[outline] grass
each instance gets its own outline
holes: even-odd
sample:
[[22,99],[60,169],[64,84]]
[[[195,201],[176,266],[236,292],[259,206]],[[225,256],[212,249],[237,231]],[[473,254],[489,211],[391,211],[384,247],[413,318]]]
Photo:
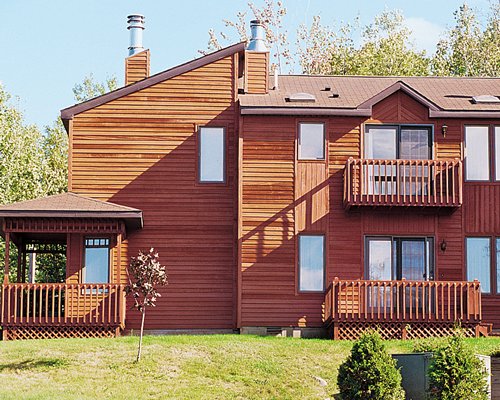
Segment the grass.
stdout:
[[[333,398],[337,391],[336,382],[338,367],[349,353],[352,342],[342,341],[225,335],[205,336],[146,336],[142,362],[134,363],[138,341],[137,337],[124,337],[116,339],[73,339],[0,342],[0,399],[152,399],[160,398],[177,399],[320,399]],[[500,347],[500,338],[467,340],[477,353],[489,354]],[[409,341],[387,341],[387,347],[391,353],[411,352],[414,342]],[[328,386],[321,386],[317,377],[326,380]]]

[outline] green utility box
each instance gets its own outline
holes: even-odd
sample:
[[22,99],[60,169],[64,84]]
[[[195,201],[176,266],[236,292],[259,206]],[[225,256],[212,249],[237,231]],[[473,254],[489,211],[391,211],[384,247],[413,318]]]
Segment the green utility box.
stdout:
[[410,353],[408,354],[395,354],[391,356],[397,361],[397,368],[400,369],[402,377],[402,385],[406,393],[406,400],[424,400],[428,399],[427,392],[429,387],[428,376],[428,369],[431,363],[432,353]]

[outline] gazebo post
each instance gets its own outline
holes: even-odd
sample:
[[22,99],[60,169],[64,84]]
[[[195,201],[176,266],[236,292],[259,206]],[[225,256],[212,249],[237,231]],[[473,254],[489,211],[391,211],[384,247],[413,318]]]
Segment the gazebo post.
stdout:
[[27,244],[23,243],[21,251],[22,251],[22,278],[21,282],[24,283],[26,282],[26,245]]
[[6,231],[5,236],[5,258],[4,279],[4,284],[8,284],[9,282],[9,273],[10,243],[10,233]]
[[121,250],[122,244],[122,234],[120,231],[117,236],[117,266],[116,270],[117,276],[117,283],[121,285],[121,254],[122,248]]
[[22,238],[20,238],[19,241],[19,243],[17,247],[17,283],[21,283],[22,282],[21,277],[22,270],[21,265],[22,245]]

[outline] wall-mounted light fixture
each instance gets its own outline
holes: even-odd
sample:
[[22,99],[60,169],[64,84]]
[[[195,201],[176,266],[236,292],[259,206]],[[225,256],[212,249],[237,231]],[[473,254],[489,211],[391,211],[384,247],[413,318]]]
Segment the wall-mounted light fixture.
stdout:
[[443,124],[441,128],[443,137],[446,137],[447,132],[448,128],[449,127],[445,124]]
[[440,244],[440,247],[443,252],[446,251],[447,247],[447,243],[444,238]]

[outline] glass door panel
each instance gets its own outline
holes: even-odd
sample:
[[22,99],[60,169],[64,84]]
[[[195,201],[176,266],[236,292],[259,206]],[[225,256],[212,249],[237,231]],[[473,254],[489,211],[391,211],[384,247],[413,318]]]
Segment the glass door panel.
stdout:
[[[387,160],[392,160],[397,158],[397,127],[386,126],[382,127],[372,127],[366,127],[364,139],[365,139],[364,152],[366,159]],[[364,166],[364,173],[367,177],[364,183],[367,185],[362,192],[364,194],[390,194],[395,193],[396,181],[396,167],[373,165]]]
[[[399,158],[406,160],[426,160],[431,158],[431,133],[430,128],[414,127],[402,127],[400,132],[399,151]],[[417,194],[424,195],[428,195],[429,171],[429,166],[415,165],[413,166],[402,166],[400,173],[401,185],[401,190],[408,195],[413,195]]]

